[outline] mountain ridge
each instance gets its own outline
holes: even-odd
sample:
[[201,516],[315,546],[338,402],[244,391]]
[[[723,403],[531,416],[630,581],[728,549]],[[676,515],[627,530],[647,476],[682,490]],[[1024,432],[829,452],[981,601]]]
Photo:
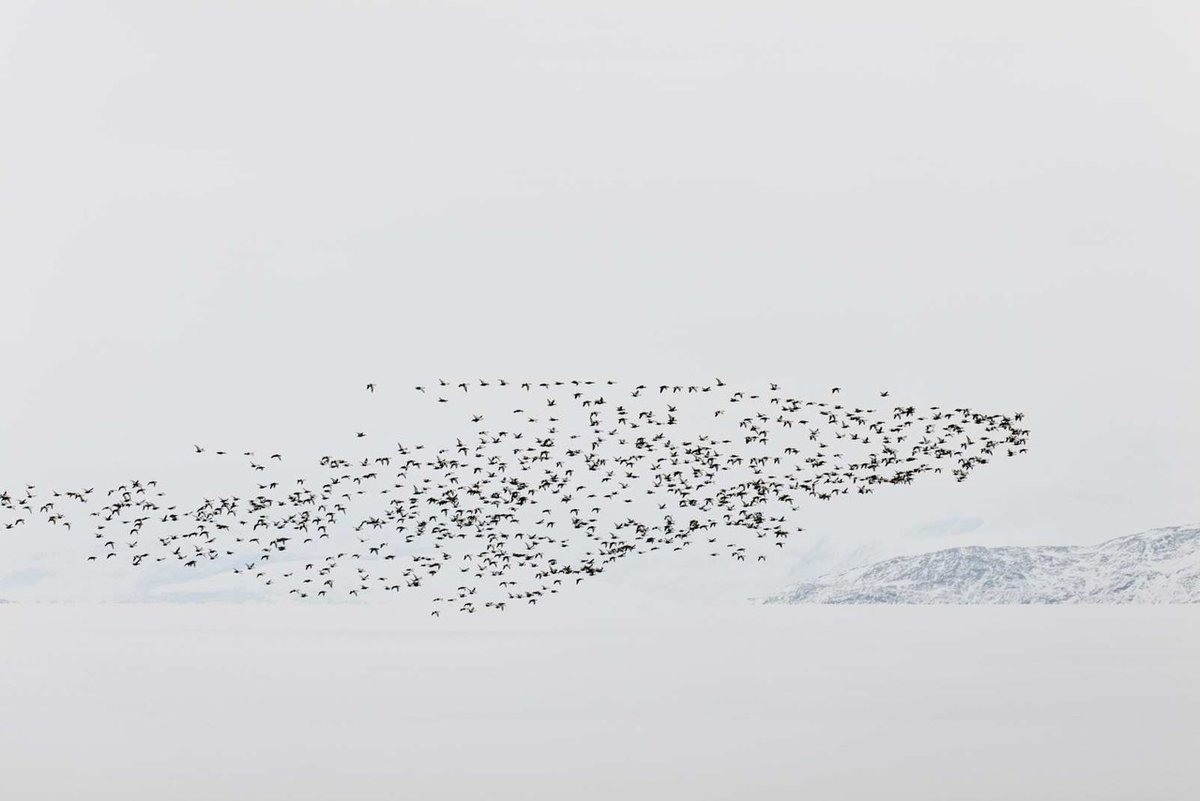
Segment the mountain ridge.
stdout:
[[1155,528],[1088,546],[963,546],[908,556],[897,557],[795,584],[762,599],[762,603],[934,604],[1200,603],[1200,525]]

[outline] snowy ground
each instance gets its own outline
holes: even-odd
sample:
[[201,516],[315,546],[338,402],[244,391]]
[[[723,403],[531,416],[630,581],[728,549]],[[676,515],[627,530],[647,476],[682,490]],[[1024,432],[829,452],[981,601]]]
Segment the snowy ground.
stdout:
[[1200,607],[739,607],[586,609],[548,606],[501,615],[431,619],[404,616],[395,606],[199,605],[0,605],[0,799],[279,799],[889,799],[1189,799],[1200,795]]

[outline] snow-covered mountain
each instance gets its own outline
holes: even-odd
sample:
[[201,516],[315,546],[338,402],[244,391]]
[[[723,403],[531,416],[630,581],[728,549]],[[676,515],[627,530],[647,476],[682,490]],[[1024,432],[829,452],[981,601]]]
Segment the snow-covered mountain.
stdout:
[[1161,528],[1113,539],[1095,546],[959,547],[912,556],[899,557],[793,585],[763,600],[768,603],[926,604],[1171,603],[1200,603],[1200,526]]

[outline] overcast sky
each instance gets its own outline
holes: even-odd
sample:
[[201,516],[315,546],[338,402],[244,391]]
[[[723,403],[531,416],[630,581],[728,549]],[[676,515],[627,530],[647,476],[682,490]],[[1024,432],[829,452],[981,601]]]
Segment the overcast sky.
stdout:
[[[979,469],[965,485],[941,480],[811,510],[804,538],[758,575],[686,556],[633,566],[609,578],[684,596],[704,587],[767,593],[780,581],[850,560],[966,543],[1090,543],[1156,526],[1200,522],[1200,268],[1200,54],[1200,12],[1195,3],[750,3],[58,2],[0,3],[0,353],[0,487],[101,485],[134,475],[189,474],[192,442],[319,450],[360,425],[365,381],[381,385],[396,438],[421,440],[423,409],[408,389],[437,376],[681,381],[778,382],[798,397],[841,385],[846,397],[869,400],[885,387],[900,401],[1026,413],[1031,453]],[[129,589],[80,579],[81,563],[59,532],[0,549],[0,595],[105,597]]]

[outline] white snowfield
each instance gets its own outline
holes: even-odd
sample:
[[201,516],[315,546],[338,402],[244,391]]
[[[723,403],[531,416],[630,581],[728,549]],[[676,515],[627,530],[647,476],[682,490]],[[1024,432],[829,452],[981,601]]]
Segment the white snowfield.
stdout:
[[1162,801],[1200,798],[1200,606],[799,606],[570,608],[566,603],[467,617],[417,618],[392,605],[8,605],[0,609],[0,798],[23,801],[252,799],[262,801],[438,799],[834,799],[844,801],[1064,799]]
[[891,559],[794,585],[763,600],[768,603],[883,604],[1051,604],[1074,603],[1117,604],[1200,603],[1200,526],[1165,527],[1107,541],[1096,546],[984,547],[962,547]]

